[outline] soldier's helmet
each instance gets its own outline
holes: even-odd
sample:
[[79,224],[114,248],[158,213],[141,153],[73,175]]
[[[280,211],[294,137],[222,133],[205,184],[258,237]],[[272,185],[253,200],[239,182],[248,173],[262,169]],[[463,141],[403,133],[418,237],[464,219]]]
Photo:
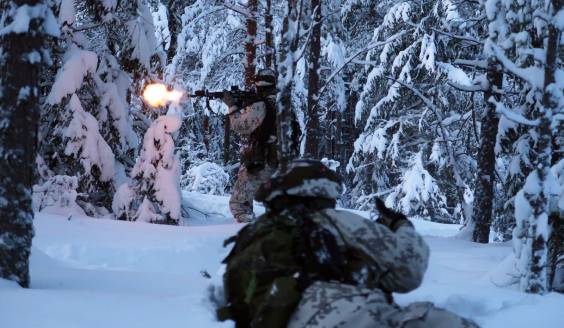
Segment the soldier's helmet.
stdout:
[[257,87],[270,87],[275,85],[276,81],[276,77],[275,72],[271,69],[262,69],[260,70],[259,70],[255,78],[255,83]]
[[339,198],[343,191],[343,185],[340,176],[319,161],[302,159],[293,161],[285,174],[275,173],[269,181],[261,185],[255,195],[255,200],[268,204],[280,196],[292,196],[312,198],[322,198],[332,200]]

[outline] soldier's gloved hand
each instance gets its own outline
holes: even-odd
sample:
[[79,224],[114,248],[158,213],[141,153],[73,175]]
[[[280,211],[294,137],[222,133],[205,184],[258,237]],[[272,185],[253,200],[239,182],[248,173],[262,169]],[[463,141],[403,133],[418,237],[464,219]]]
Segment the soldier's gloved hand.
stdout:
[[391,231],[397,231],[401,226],[406,225],[413,227],[413,224],[409,221],[405,215],[399,212],[394,211],[386,207],[384,203],[380,198],[376,198],[376,207],[379,213],[379,217],[377,222],[388,227]]
[[232,95],[228,92],[224,92],[223,97],[220,99],[229,107],[231,107],[235,105],[234,99],[233,99]]

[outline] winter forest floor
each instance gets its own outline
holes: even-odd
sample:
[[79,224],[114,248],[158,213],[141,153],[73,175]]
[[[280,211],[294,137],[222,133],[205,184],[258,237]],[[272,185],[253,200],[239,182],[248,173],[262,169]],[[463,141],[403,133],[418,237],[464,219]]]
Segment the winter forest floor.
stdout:
[[[228,250],[222,247],[223,240],[235,233],[242,225],[234,224],[228,213],[227,198],[185,192],[184,197],[191,218],[185,223],[191,226],[179,227],[124,222],[89,218],[41,213],[36,216],[35,225],[36,233],[31,261],[32,286],[27,291],[6,280],[0,280],[0,326],[4,328],[53,327],[107,328],[140,327],[232,327],[230,323],[215,322],[212,307],[206,297],[209,284],[219,284],[221,280],[221,262]],[[543,296],[522,294],[512,287],[501,288],[496,281],[502,281],[512,247],[508,244],[478,245],[451,237],[457,232],[458,226],[438,224],[414,219],[415,225],[426,238],[432,249],[430,266],[421,287],[408,295],[394,295],[399,304],[428,300],[464,316],[471,317],[484,327],[564,327],[564,296],[555,294]],[[201,275],[203,269],[213,276],[208,280]]]

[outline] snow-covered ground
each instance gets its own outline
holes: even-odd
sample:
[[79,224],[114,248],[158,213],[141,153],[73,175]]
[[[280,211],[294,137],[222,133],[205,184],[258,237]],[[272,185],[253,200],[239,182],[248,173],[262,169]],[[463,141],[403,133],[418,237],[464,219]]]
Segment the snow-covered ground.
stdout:
[[[222,241],[242,228],[230,219],[225,197],[184,193],[185,204],[192,218],[184,222],[190,226],[178,227],[95,219],[66,215],[38,214],[35,223],[36,233],[31,261],[32,285],[30,289],[22,289],[8,281],[0,280],[0,327],[13,328],[43,327],[47,328],[180,327],[232,327],[230,323],[215,322],[212,307],[206,298],[208,286],[221,282],[221,262],[228,250],[222,247]],[[406,295],[396,295],[397,303],[404,304],[414,301],[430,300],[445,308],[474,319],[484,327],[564,327],[564,296],[555,294],[540,296],[523,294],[510,287],[499,288],[497,281],[502,281],[511,247],[506,244],[479,245],[452,238],[459,227],[415,220],[415,225],[425,236],[432,249],[431,263],[423,284],[419,289]],[[211,280],[202,276],[204,270],[211,274]]]

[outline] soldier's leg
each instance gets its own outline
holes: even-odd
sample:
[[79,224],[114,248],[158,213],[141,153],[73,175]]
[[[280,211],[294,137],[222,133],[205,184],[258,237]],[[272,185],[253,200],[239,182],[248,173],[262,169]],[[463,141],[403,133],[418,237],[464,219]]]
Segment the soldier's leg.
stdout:
[[267,166],[261,170],[256,172],[249,172],[243,164],[239,170],[237,180],[234,187],[233,193],[230,199],[230,209],[235,219],[239,222],[249,222],[254,219],[253,208],[253,204],[254,196],[259,186],[268,180],[274,172],[274,169]]
[[339,323],[339,327],[356,328],[388,327],[393,328],[474,328],[480,327],[473,322],[446,310],[438,308],[429,302],[414,303],[404,308],[388,303],[385,294],[379,290],[373,290],[351,285],[329,282],[316,282],[304,291],[300,304],[291,319],[288,328],[335,327],[335,323]]
[[385,294],[379,290],[373,290],[351,285],[334,282],[323,282],[317,281],[303,292],[301,300],[289,323],[288,328],[338,327],[349,328],[397,327],[389,320],[401,309],[387,302]]
[[254,194],[250,195],[248,191],[250,189],[248,184],[251,184],[250,177],[245,166],[241,165],[239,169],[237,177],[229,203],[230,209],[233,216],[237,221],[242,223],[246,222],[250,222],[253,218],[253,198]]
[[405,328],[478,328],[479,326],[471,320],[461,317],[450,311],[436,307],[431,302],[420,302],[416,303],[413,303],[401,310],[401,312],[397,314],[399,326]]

